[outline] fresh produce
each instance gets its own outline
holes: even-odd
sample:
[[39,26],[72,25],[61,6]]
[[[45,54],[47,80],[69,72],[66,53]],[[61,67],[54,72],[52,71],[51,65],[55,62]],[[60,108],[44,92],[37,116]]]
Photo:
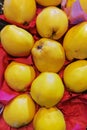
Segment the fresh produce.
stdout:
[[6,25],[1,31],[1,43],[6,52],[12,56],[18,57],[27,56],[29,55],[32,48],[34,44],[34,39],[32,35],[33,34],[31,34],[25,30],[21,28],[16,26],[17,25]]
[[3,117],[7,124],[11,126],[11,127],[15,127],[16,128],[21,127],[29,123],[33,120],[35,113],[35,105],[33,101],[29,95],[27,94],[22,94],[18,96],[6,105],[3,112]]
[[17,91],[26,91],[27,87],[29,87],[29,86],[34,79],[35,77],[35,71],[33,67],[32,66],[21,63],[14,61],[12,61],[7,67],[5,70],[4,74],[5,78],[5,80],[9,86],[10,87],[14,90]]
[[37,3],[43,6],[58,6],[61,2],[61,0],[36,0]]
[[49,6],[51,7],[47,7],[42,10],[37,17],[36,22],[36,26],[37,30],[41,37],[51,38],[52,39],[57,40],[63,36],[67,30],[68,28],[68,18],[64,11],[59,8],[54,6]]
[[36,4],[35,0],[4,0],[3,9],[4,15],[8,21],[10,21],[14,23],[23,24],[28,24],[34,17],[36,13]]
[[33,123],[34,129],[35,130],[66,130],[66,125],[65,120],[63,114],[60,110],[55,107],[53,107],[48,109],[43,107],[42,108],[41,107],[35,115]]
[[[87,20],[86,7],[86,0],[23,0],[4,0],[4,6],[1,5],[2,11],[0,17],[0,23],[1,27],[0,38],[1,43],[0,46],[0,123],[0,130],[10,129],[33,130],[71,130],[80,129],[78,130],[86,129],[87,123],[87,115],[83,113],[87,113],[87,107],[86,103],[87,99],[87,83],[86,79],[87,75],[87,55],[86,44],[87,38],[86,34],[87,22],[83,20]],[[79,24],[77,23],[82,22]]]
[[79,61],[75,61],[70,64],[65,68],[64,73],[64,77],[63,75],[65,85],[69,90],[70,91],[78,93],[83,92],[86,90],[87,90],[87,60],[77,60]]
[[69,60],[78,59],[83,59],[87,58],[87,22],[83,22],[81,23],[76,25],[70,29],[69,29],[64,38],[63,43],[63,47],[65,51],[67,59]]
[[39,71],[42,72],[48,71],[49,72],[57,72],[61,69],[64,64],[65,60],[65,53],[63,48],[61,44],[62,43],[60,43],[57,41],[46,38],[42,38],[37,41],[35,43],[31,51],[33,57],[34,63]]
[[36,79],[32,82],[30,90],[30,93],[35,102],[41,106],[44,106],[48,108],[53,106],[57,104],[62,98],[64,93],[64,86],[62,81],[59,75],[55,73],[49,72],[43,72],[36,78],[34,78]]

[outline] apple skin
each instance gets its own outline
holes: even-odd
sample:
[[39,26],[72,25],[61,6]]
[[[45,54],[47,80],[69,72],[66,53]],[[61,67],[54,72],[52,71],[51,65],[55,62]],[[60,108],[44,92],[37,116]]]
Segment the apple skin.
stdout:
[[64,64],[65,60],[65,53],[63,48],[61,44],[58,42],[54,40],[46,38],[41,38],[40,40],[36,41],[31,51],[31,52],[33,59],[35,65],[40,72],[48,71],[51,72],[57,72],[61,69]]
[[87,91],[87,60],[78,60],[76,61],[75,61],[69,64],[64,70],[63,76],[63,80],[65,85],[69,92],[70,91],[76,93],[81,93]]
[[33,120],[35,113],[36,109],[35,111],[35,104],[31,97],[26,93],[22,94],[18,94],[20,95],[18,96],[13,99],[6,105],[4,109],[3,113],[2,117],[3,115],[4,121],[10,126],[15,128],[12,129],[22,127],[28,124]]
[[63,0],[36,0],[37,3],[43,6],[58,6],[61,2]]
[[64,93],[64,85],[61,78],[60,77],[57,73],[49,72],[43,72],[39,74],[40,75],[36,77],[33,81],[31,85],[30,92],[30,94],[33,100],[42,107],[44,106],[45,107],[49,108],[53,106],[54,106],[60,102],[63,97]]
[[86,59],[87,57],[87,22],[85,21],[83,22],[82,22],[69,29],[65,36],[63,40],[63,47],[65,51],[66,54],[66,58],[71,61],[75,59]]
[[64,11],[58,8],[59,7],[49,6],[51,7],[47,7],[42,10],[38,15],[36,19],[36,25],[37,31],[41,37],[50,38],[56,40],[57,40],[62,37],[67,30],[68,28],[68,20],[67,16]]
[[1,43],[5,51],[10,55],[16,57],[28,56],[29,55],[32,48],[34,44],[34,39],[32,35],[32,34],[21,28],[16,26],[17,25],[6,25],[1,31]]
[[4,0],[3,8],[4,16],[5,16],[7,20],[11,21],[12,23],[16,22],[14,23],[22,24],[30,22],[34,17],[36,13],[36,4],[35,0]]
[[63,113],[62,114],[62,110],[61,112],[57,107],[52,107],[48,109],[44,107],[41,107],[37,112],[35,115],[33,122],[34,130],[66,130],[66,124]]
[[15,91],[19,91],[18,92],[22,91],[22,92],[27,90],[27,89],[30,85],[31,83],[34,79],[36,74],[34,68],[32,66],[25,64],[14,61],[12,61],[6,68],[4,74],[5,81],[6,81],[9,87]]

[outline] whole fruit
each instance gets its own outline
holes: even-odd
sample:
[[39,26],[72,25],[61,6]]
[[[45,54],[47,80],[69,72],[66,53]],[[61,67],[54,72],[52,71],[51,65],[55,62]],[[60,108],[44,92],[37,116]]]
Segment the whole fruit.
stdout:
[[40,40],[36,41],[36,42],[33,47],[31,51],[34,63],[38,70],[41,72],[47,71],[52,72],[57,72],[61,69],[64,64],[65,60],[65,53],[63,48],[61,44],[58,42],[57,41],[45,38],[41,38]]
[[34,17],[36,13],[36,4],[35,0],[4,0],[3,9],[4,15],[6,18],[8,20],[12,22],[14,22],[20,24],[24,24],[30,22]]
[[17,127],[21,127],[25,125],[26,125],[31,122],[34,117],[35,113],[35,105],[33,101],[29,95],[27,94],[22,94],[18,96],[9,102],[5,107],[3,113],[3,117],[6,123],[12,127],[19,128]]
[[48,109],[44,108],[40,108],[35,115],[33,122],[34,130],[66,130],[66,125],[65,120],[63,114],[60,110],[55,107],[53,107]]
[[76,25],[70,29],[69,29],[64,38],[63,45],[66,55],[66,56],[68,60],[79,59],[83,59],[87,58],[87,22],[83,22],[81,23],[77,25]]
[[47,7],[42,10],[38,15],[36,19],[36,24],[37,32],[39,33],[41,37],[44,37],[53,39],[57,40],[62,37],[67,30],[68,28],[68,18],[64,11],[61,9],[57,7],[51,6],[49,7]]
[[9,86],[10,87],[16,91],[25,91],[29,86],[34,79],[35,77],[35,71],[33,67],[25,64],[14,61],[12,61],[7,67],[4,73],[5,79],[5,80]]
[[61,2],[61,0],[36,0],[37,3],[43,6],[58,6]]
[[87,61],[85,60],[79,60],[74,62],[73,62],[68,65],[65,69],[64,72],[64,76],[63,77],[65,85],[69,90],[77,93],[82,92],[86,90],[87,90]]
[[58,74],[49,72],[43,72],[36,78],[35,78],[31,85],[30,92],[31,95],[34,101],[41,106],[43,106],[48,107],[48,108],[53,106],[57,104],[62,98],[64,93],[64,86],[62,81]]
[[1,43],[6,52],[11,55],[14,56],[18,57],[27,56],[29,55],[34,43],[34,39],[32,35],[33,34],[31,34],[25,30],[21,28],[14,25],[6,25],[1,31]]
[[87,1],[85,0],[79,0],[82,8],[85,13],[87,13],[87,6],[86,5]]

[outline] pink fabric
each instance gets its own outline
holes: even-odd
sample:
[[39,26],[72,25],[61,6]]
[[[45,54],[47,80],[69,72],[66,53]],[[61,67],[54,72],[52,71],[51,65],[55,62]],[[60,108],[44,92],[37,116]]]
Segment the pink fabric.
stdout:
[[71,25],[72,24],[77,24],[83,21],[87,21],[87,15],[83,10],[81,7],[79,0],[76,0],[72,6],[70,8],[66,6],[67,0],[62,0],[61,6],[62,8],[66,13],[69,19]]

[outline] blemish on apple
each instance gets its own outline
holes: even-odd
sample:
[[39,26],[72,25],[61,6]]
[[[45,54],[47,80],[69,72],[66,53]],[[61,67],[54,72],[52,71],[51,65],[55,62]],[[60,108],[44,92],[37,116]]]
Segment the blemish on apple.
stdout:
[[37,48],[38,49],[42,49],[42,45],[38,45]]

